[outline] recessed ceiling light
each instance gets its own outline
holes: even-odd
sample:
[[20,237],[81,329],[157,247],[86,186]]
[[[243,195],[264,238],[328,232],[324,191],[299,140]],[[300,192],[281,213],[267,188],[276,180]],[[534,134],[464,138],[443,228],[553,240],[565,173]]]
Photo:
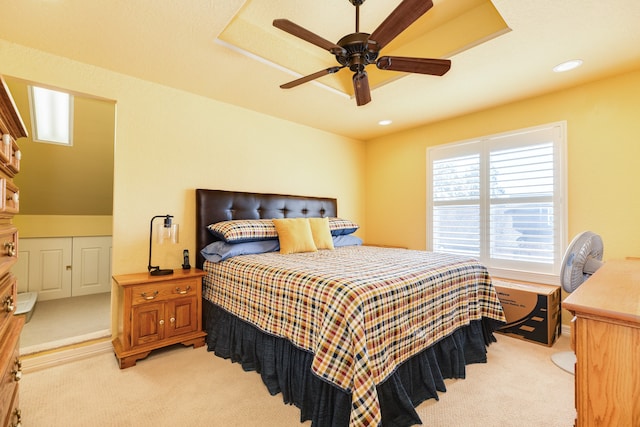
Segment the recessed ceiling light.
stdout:
[[379,125],[384,126],[390,125],[392,122],[392,120],[386,119],[387,120],[382,120],[378,122]]
[[576,68],[582,65],[583,61],[578,59],[574,59],[576,60],[570,60],[557,65],[553,69],[554,72],[563,72],[571,70]]

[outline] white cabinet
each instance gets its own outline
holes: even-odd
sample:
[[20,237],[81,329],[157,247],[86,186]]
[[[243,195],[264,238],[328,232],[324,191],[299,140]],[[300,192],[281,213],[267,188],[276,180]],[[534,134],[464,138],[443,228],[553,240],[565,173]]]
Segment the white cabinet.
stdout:
[[112,240],[110,236],[101,236],[99,237],[74,237],[72,245],[72,263],[71,296],[78,296],[99,293],[111,292],[111,242]]
[[18,261],[12,269],[18,280],[18,292],[37,292],[40,301],[99,293],[110,292],[111,288],[111,236],[93,236],[89,237],[33,238],[21,238],[18,253]]

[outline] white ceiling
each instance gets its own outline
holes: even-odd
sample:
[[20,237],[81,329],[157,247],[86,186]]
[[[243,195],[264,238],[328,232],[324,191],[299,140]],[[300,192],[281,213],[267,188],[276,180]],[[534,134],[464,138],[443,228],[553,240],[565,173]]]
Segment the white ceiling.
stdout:
[[[280,89],[279,85],[299,77],[281,68],[277,68],[215,41],[233,19],[252,3],[242,0],[1,0],[0,5],[0,38],[16,43],[194,93],[334,133],[364,140],[400,130],[574,85],[640,67],[640,0],[492,0],[493,4],[511,30],[451,57],[452,69],[444,76],[407,75],[373,90],[371,103],[358,108],[353,99],[310,82],[289,90]],[[281,31],[270,27],[273,19],[286,18],[333,42],[354,30],[355,9],[348,0],[269,0],[269,6],[258,21],[262,27],[244,32],[247,43],[261,43],[263,31]],[[360,31],[370,32],[399,4],[399,0],[368,0],[361,6]],[[315,55],[326,55],[326,68],[337,64],[332,56],[313,45],[281,32],[287,43]],[[571,72],[556,74],[550,70],[561,61],[581,58],[585,65]],[[434,8],[425,14],[425,21],[448,3],[462,0],[434,0]],[[384,128],[376,124],[380,119],[392,119],[393,124]],[[320,70],[313,68],[300,73],[309,74]],[[297,57],[291,54],[292,68]],[[321,79],[337,78],[332,75]]]

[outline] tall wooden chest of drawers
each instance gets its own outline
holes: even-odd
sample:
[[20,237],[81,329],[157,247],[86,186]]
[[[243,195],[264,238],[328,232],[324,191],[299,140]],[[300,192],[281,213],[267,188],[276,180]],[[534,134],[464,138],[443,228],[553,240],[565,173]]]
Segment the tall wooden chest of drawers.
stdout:
[[0,145],[0,300],[2,304],[0,315],[0,426],[15,426],[21,423],[18,395],[18,386],[21,375],[21,363],[19,357],[19,338],[24,322],[24,316],[14,316],[17,305],[17,279],[10,273],[10,269],[17,260],[18,246],[18,230],[12,223],[12,217],[19,212],[19,190],[12,180],[20,169],[20,152],[16,140],[27,136],[26,129],[4,79],[0,75],[0,131],[2,138]]
[[575,427],[640,426],[640,260],[609,260],[595,273],[563,301],[563,307],[576,316],[572,325],[572,345],[576,354],[575,375],[575,399],[577,415]]

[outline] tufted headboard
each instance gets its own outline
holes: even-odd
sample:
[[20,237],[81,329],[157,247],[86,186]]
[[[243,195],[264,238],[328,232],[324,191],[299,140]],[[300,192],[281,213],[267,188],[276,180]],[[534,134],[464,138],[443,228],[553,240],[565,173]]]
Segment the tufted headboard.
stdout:
[[196,189],[196,268],[202,268],[204,260],[199,250],[216,240],[206,227],[210,224],[221,221],[236,219],[283,218],[288,217],[337,217],[337,200],[332,198],[309,197],[301,196],[216,190],[202,189]]

